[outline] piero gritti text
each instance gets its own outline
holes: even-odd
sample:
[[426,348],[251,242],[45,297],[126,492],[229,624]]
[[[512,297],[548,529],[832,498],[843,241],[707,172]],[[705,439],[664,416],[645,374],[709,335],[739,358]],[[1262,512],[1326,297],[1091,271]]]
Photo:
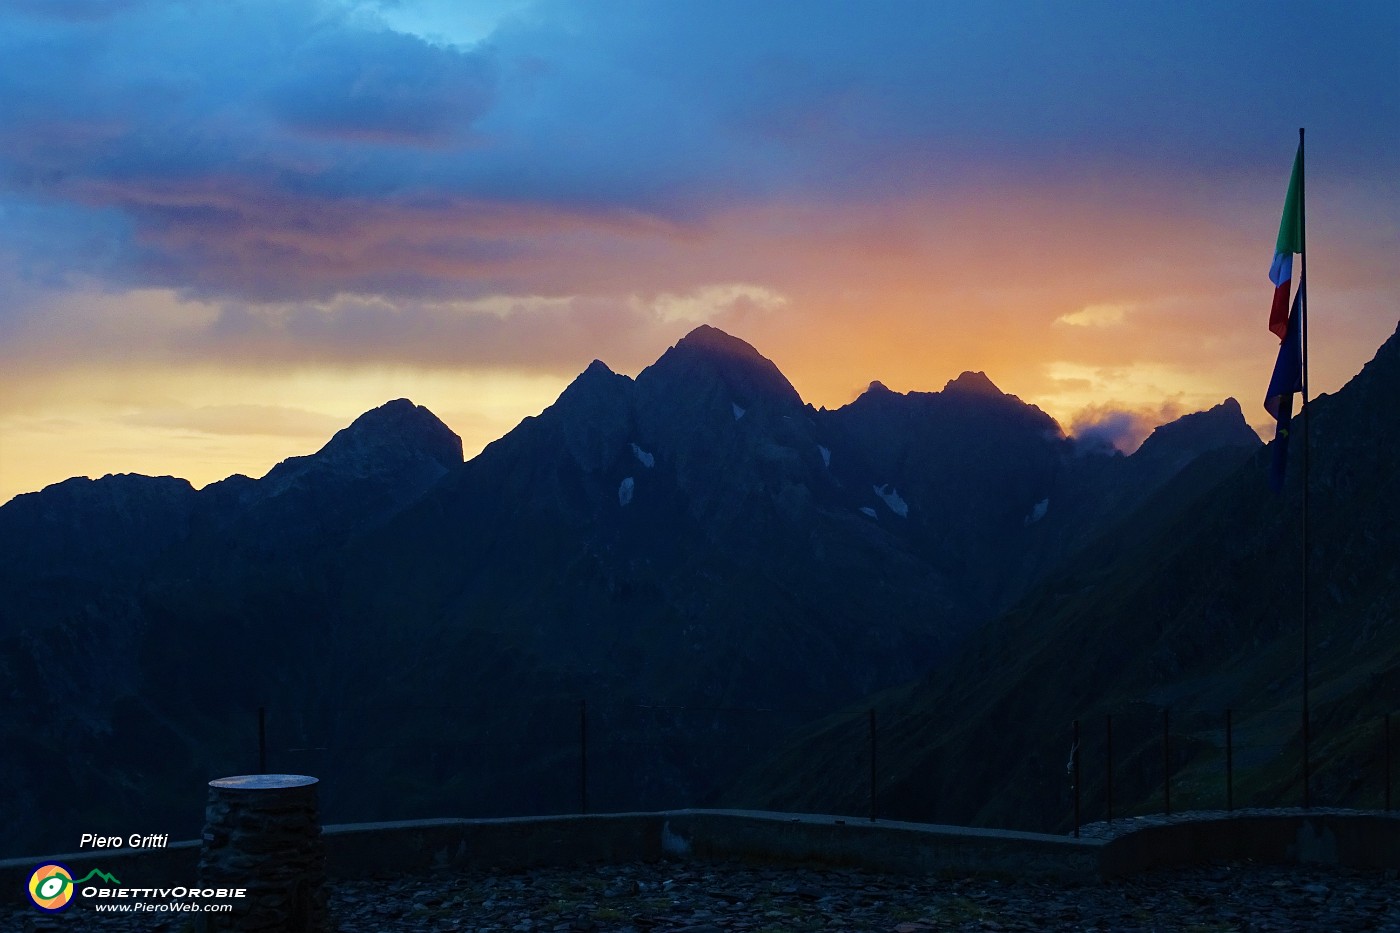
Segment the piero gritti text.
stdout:
[[169,834],[146,834],[134,833],[126,837],[115,835],[102,835],[83,833],[80,838],[79,848],[110,849],[128,848],[133,849],[150,849],[167,848],[169,844]]

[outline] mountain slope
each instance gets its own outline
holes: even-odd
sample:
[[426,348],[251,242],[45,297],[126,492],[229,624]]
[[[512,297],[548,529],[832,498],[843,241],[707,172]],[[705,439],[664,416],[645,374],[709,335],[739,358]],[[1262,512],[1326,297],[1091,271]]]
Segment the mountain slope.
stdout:
[[0,716],[0,737],[14,752],[0,767],[0,781],[17,813],[0,834],[0,851],[35,851],[24,840],[49,840],[39,848],[71,846],[72,833],[114,819],[145,823],[147,813],[185,826],[191,814],[171,803],[218,771],[231,773],[256,767],[255,742],[248,726],[258,705],[289,694],[301,699],[317,690],[319,658],[329,658],[337,594],[330,591],[326,572],[340,543],[413,499],[461,457],[460,441],[427,411],[401,400],[366,414],[314,454],[285,461],[259,480],[236,476],[196,492],[185,480],[131,476],[76,478],[15,499],[0,509],[0,551],[13,557],[0,564],[0,677],[11,714]]
[[[1103,716],[1115,713],[1115,790],[1119,802],[1161,808],[1161,710],[1175,710],[1175,805],[1223,806],[1221,735],[1224,709],[1235,709],[1235,739],[1252,750],[1235,763],[1240,785],[1268,804],[1299,799],[1302,444],[1291,445],[1288,489],[1276,497],[1264,481],[1267,454],[1227,447],[1198,457],[1115,528],[1111,528],[1006,614],[975,633],[955,660],[931,677],[868,699],[881,708],[884,816],[1053,830],[1065,828],[1071,814],[1065,768],[1072,718],[1088,724],[1084,795],[1098,809],[1103,796]],[[1399,454],[1393,401],[1400,392],[1400,330],[1344,389],[1311,404],[1310,529],[1315,792],[1324,803],[1375,804],[1380,795],[1376,718],[1400,701],[1400,517],[1394,492]],[[746,804],[863,813],[868,781],[839,749],[852,741],[850,717],[815,728],[747,776],[731,793]]]

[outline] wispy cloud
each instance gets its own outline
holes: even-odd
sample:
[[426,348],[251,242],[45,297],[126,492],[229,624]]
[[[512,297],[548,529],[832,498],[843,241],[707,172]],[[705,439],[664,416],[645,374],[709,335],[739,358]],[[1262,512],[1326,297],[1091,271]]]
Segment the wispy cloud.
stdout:
[[126,415],[122,420],[132,425],[213,435],[289,437],[323,442],[343,426],[338,419],[325,414],[292,407],[268,405],[239,404],[190,406],[176,405],[148,408]]
[[706,286],[685,294],[662,293],[649,300],[634,298],[635,305],[648,308],[662,322],[695,325],[742,318],[750,314],[766,312],[788,304],[788,298],[772,289],[750,284],[734,283]]
[[1120,304],[1093,304],[1085,306],[1077,311],[1062,315],[1056,319],[1056,323],[1077,327],[1106,327],[1122,323],[1131,309],[1131,306]]

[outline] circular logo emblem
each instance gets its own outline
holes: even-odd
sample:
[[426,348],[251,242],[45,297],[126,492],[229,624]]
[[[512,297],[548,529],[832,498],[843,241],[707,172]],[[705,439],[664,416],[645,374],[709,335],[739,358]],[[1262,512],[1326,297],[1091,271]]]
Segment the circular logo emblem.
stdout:
[[74,887],[71,870],[66,866],[56,863],[47,863],[36,868],[31,875],[28,884],[29,897],[38,909],[49,912],[58,912],[69,908],[74,892]]

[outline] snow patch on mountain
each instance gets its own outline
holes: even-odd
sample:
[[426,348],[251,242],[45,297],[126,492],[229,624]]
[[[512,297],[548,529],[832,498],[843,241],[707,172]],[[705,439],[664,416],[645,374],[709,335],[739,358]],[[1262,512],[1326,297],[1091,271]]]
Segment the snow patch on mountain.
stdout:
[[895,514],[901,517],[908,517],[908,503],[900,496],[896,490],[886,484],[872,487],[874,491]]
[[737,421],[743,418],[747,410],[736,403],[731,403],[734,420]]
[[618,490],[618,497],[620,506],[626,506],[632,501],[634,492],[635,483],[634,478],[629,476],[622,480]]
[[825,467],[829,468],[830,464],[831,453],[830,449],[822,445],[818,445],[818,449],[822,458]]
[[1027,526],[1040,520],[1047,514],[1050,500],[1046,498],[1037,502],[1024,520],[1024,524]]
[[643,450],[634,442],[630,445],[635,457],[645,467],[649,469],[653,468],[655,464],[655,460],[654,455]]
[[876,511],[871,507],[862,507],[858,510],[870,518],[874,519],[878,518]]

